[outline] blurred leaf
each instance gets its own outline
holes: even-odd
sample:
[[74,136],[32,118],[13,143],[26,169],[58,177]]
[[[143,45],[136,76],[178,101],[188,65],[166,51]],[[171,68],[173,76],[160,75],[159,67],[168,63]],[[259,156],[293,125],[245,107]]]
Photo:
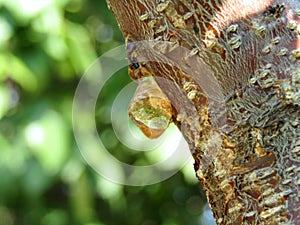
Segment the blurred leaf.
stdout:
[[95,210],[94,209],[94,201],[93,194],[91,191],[91,187],[89,184],[87,175],[85,171],[83,171],[83,172],[79,178],[75,182],[71,183],[70,187],[71,189],[71,196],[72,208],[74,215],[75,218],[78,224],[80,224],[88,222],[94,219]]
[[55,7],[55,5],[51,5],[44,10],[42,14],[39,15],[36,19],[32,21],[32,25],[33,29],[37,32],[46,33],[51,35],[55,35],[62,34],[63,30],[64,20],[63,16],[63,12],[61,8]]
[[23,175],[27,165],[26,164],[26,160],[28,157],[28,153],[25,149],[23,140],[19,137],[14,139],[14,143],[10,143],[4,136],[0,135],[0,147],[1,145],[0,154],[0,165],[1,165],[7,169],[15,176]]
[[68,49],[64,40],[62,36],[54,35],[49,35],[46,40],[45,43],[45,49],[49,56],[51,56],[53,59],[58,60],[60,61],[65,60],[68,55]]
[[0,119],[4,116],[9,109],[10,107],[10,97],[9,88],[8,88],[5,86],[0,84]]
[[53,3],[53,0],[38,0],[40,1],[32,0],[16,0],[12,1],[8,0],[3,0],[3,4],[8,8],[17,20],[19,24],[25,24],[29,22],[29,20],[38,15],[44,9],[48,6]]
[[2,17],[0,17],[0,47],[5,44],[5,42],[9,40],[13,34],[13,28],[7,20]]
[[78,74],[82,75],[85,71],[91,64],[96,58],[96,55],[92,45],[90,44],[90,40],[87,31],[82,27],[70,22],[69,22],[65,24],[67,32],[71,34],[70,35],[66,37],[66,40],[69,51],[69,55],[71,62],[77,73]]
[[1,207],[0,205],[0,225],[14,225],[15,223],[14,218],[12,213],[8,208],[4,207]]
[[30,92],[32,92],[36,90],[37,86],[37,80],[34,75],[28,68],[24,62],[14,55],[9,53],[5,53],[7,54],[0,54],[0,80],[4,80],[8,78],[9,77],[16,81],[22,87],[26,90]]
[[40,197],[44,191],[48,188],[51,183],[51,179],[37,162],[31,161],[31,162],[27,164],[27,169],[23,176],[21,177],[21,181],[23,189],[29,197],[34,198]]
[[40,225],[66,225],[68,222],[68,217],[67,213],[63,210],[52,210],[46,214],[42,220],[42,224]]
[[57,173],[61,169],[68,155],[69,144],[68,141],[68,131],[63,120],[60,115],[53,111],[47,110],[43,114],[39,120],[33,121],[27,126],[25,130],[25,134],[26,140],[32,152],[38,159],[43,167],[48,173],[53,174]]

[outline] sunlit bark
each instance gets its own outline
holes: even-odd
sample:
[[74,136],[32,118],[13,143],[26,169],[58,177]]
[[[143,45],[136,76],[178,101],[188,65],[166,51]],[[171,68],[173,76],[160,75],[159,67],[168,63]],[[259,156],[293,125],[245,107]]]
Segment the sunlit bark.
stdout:
[[174,48],[166,47],[162,50],[167,55],[181,47],[192,51],[181,59],[184,65],[177,67],[168,66],[159,62],[148,62],[132,68],[131,74],[136,69],[152,74],[173,105],[174,111],[173,118],[188,142],[195,161],[195,171],[205,190],[217,224],[300,224],[300,218],[300,134],[300,69],[299,62],[300,0],[283,1],[261,0],[163,0],[107,0],[109,6],[116,18],[125,37],[129,37],[131,42],[146,40],[167,41],[174,44]]

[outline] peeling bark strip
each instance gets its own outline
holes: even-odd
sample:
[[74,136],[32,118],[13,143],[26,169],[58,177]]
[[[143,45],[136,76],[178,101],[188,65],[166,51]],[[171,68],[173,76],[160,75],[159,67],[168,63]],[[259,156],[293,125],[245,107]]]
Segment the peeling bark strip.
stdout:
[[[107,0],[109,6],[114,13],[125,37],[130,36],[133,42],[143,40],[168,41],[173,46],[160,46],[159,51],[167,55],[182,47],[189,49],[191,53],[181,57],[182,65],[175,67],[157,61],[134,65],[130,68],[133,75],[136,69],[152,75],[171,102],[175,110],[173,118],[188,142],[195,161],[196,174],[204,187],[217,224],[300,224],[300,50],[300,0],[209,0]],[[215,99],[221,96],[225,109]],[[225,120],[225,128],[215,125]],[[215,89],[221,90],[221,95],[214,93]],[[212,81],[216,80],[218,85],[217,89]]]

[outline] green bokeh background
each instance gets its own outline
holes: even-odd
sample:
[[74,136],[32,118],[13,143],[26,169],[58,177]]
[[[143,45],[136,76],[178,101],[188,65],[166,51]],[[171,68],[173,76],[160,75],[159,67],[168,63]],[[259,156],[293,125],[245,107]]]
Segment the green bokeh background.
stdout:
[[[151,225],[212,224],[210,217],[202,213],[208,211],[204,207],[206,200],[190,164],[168,180],[153,185],[142,187],[132,187],[119,185],[106,180],[89,167],[82,157],[75,141],[72,129],[72,103],[77,84],[86,70],[97,57],[109,50],[124,43],[123,39],[113,15],[108,9],[104,0],[0,0],[0,225],[64,225],[68,224],[99,225]],[[143,158],[148,158],[145,154],[126,154],[119,150],[126,148],[115,136],[110,122],[107,118],[111,104],[119,91],[130,82],[126,68],[118,73],[101,95],[102,101],[97,106],[96,119],[100,135],[109,146],[110,151],[119,158],[133,164]]]

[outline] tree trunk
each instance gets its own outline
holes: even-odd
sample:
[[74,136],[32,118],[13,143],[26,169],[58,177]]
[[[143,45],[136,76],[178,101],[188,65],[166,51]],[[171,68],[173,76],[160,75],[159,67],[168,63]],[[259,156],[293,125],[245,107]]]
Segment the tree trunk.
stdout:
[[[189,144],[191,152],[195,160],[195,171],[205,190],[217,224],[300,224],[300,126],[300,68],[299,64],[300,54],[300,0],[209,0],[107,0],[109,6],[115,15],[121,30],[127,39],[131,75],[136,78],[151,74],[173,105],[173,119]],[[134,43],[142,40],[155,40],[147,51],[134,51],[142,47]],[[135,62],[140,57],[155,59],[144,63]]]

